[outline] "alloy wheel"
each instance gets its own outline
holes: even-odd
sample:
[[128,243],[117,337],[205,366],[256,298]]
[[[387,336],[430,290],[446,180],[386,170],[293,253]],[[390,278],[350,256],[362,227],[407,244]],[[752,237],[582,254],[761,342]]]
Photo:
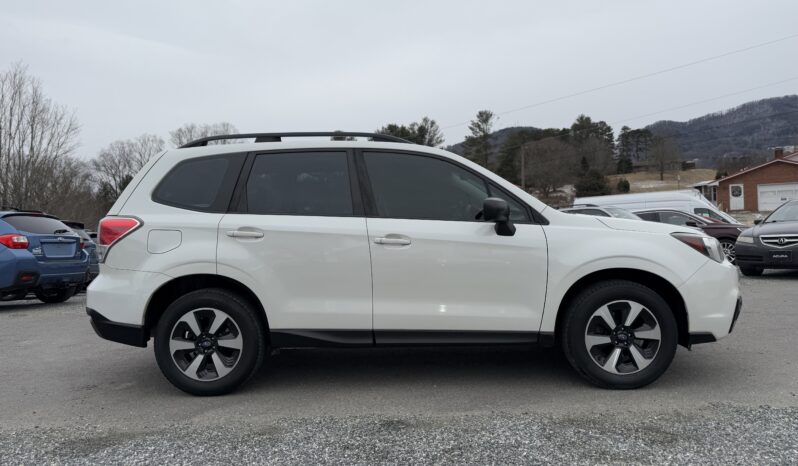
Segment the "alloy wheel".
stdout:
[[227,375],[234,369],[241,357],[243,346],[243,339],[238,324],[226,313],[217,309],[209,308],[198,308],[185,313],[175,324],[170,332],[169,350],[172,360],[184,375],[192,379],[200,381],[210,381],[217,380]]
[[585,345],[592,360],[605,371],[617,375],[626,375],[638,372],[649,366],[655,360],[661,341],[661,332],[659,323],[651,311],[641,304],[630,300],[621,300],[611,302],[594,311],[588,321],[585,331]]
[[719,244],[721,244],[722,250],[726,258],[729,262],[733,264],[735,263],[736,256],[735,243],[728,241],[723,241]]

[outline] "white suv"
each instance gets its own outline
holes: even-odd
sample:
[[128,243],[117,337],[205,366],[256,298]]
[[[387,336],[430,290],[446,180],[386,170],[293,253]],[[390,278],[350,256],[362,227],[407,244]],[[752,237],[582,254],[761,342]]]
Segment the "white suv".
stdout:
[[[101,273],[88,289],[87,309],[95,330],[102,338],[142,347],[153,337],[156,360],[165,376],[177,387],[192,394],[211,395],[232,391],[258,370],[269,348],[394,346],[401,345],[560,345],[574,368],[588,381],[606,388],[636,388],[656,380],[671,363],[677,346],[714,341],[729,334],[740,311],[737,269],[725,260],[717,240],[690,229],[644,221],[583,216],[558,212],[488,170],[452,153],[386,136],[361,133],[272,133],[210,137],[155,156],[135,177],[100,224]],[[211,140],[256,138],[253,143],[207,145]],[[331,141],[329,136],[370,137],[359,141]],[[293,135],[306,137],[290,143],[282,140]],[[314,141],[305,136],[326,136]]]

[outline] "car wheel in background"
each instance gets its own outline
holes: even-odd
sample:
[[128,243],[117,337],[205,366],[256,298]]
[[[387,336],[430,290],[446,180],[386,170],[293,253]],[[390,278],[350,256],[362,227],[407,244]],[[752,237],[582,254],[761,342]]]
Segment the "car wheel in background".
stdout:
[[66,301],[76,293],[76,287],[69,287],[50,290],[36,290],[35,294],[38,299],[45,303],[60,303]]
[[159,321],[155,332],[154,347],[157,362],[162,372],[173,385],[189,394],[210,396],[224,394],[232,391],[244,383],[255,373],[262,363],[266,347],[266,332],[252,305],[238,295],[222,289],[208,289],[191,292],[179,298],[168,307]]
[[751,277],[756,276],[760,276],[762,275],[764,270],[763,268],[753,267],[740,267],[740,269],[743,275]]
[[724,254],[726,258],[730,263],[735,264],[736,262],[736,258],[735,241],[724,239],[725,240],[720,240],[720,244],[722,248]]
[[628,389],[642,387],[654,381],[664,373],[673,359],[678,341],[678,328],[672,311],[668,305],[656,292],[638,283],[621,280],[612,280],[598,283],[588,287],[572,300],[565,316],[560,337],[564,352],[571,365],[588,381],[603,388]]

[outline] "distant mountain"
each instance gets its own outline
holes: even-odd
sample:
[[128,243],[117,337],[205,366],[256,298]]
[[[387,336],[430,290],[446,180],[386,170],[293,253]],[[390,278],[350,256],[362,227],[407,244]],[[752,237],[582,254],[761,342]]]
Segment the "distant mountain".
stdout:
[[798,95],[789,95],[750,102],[731,109],[710,114],[684,122],[660,121],[647,127],[655,134],[674,138],[681,150],[683,160],[699,159],[702,166],[715,167],[722,157],[735,157],[743,155],[769,157],[773,146],[794,145],[798,144]]
[[[683,160],[699,159],[698,165],[702,167],[716,167],[723,157],[749,156],[767,158],[772,154],[770,147],[786,145],[798,145],[798,95],[789,95],[749,102],[730,109],[709,114],[683,122],[664,120],[647,126],[654,134],[673,138],[681,150]],[[526,130],[535,130],[535,127],[510,127],[493,132],[491,139],[494,149],[494,160],[501,145],[514,134]],[[463,141],[446,149],[461,155],[464,153]],[[616,136],[621,126],[613,128]]]

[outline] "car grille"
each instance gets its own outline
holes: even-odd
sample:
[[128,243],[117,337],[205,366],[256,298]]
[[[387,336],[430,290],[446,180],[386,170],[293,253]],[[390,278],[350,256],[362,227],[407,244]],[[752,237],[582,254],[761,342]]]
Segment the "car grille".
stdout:
[[764,245],[776,247],[788,247],[798,245],[798,235],[794,234],[787,235],[764,235],[760,236],[760,240]]

